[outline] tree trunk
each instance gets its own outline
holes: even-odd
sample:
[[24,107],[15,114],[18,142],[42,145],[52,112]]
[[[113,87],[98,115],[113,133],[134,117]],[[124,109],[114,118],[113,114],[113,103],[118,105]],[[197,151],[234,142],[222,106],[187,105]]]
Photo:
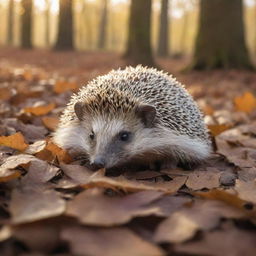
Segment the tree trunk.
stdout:
[[46,47],[49,47],[50,45],[50,0],[45,0],[46,5],[45,14],[45,43]]
[[154,66],[155,64],[152,55],[152,51],[150,42],[151,36],[151,0],[131,0],[130,15],[129,19],[128,36],[127,50],[124,56],[132,65],[143,64],[141,65]]
[[180,48],[179,53],[180,55],[184,55],[186,51],[186,41],[187,37],[188,23],[188,16],[189,18],[188,11],[186,10],[184,10],[183,21],[181,33],[180,42]]
[[14,18],[14,0],[9,0],[8,15],[8,23],[7,40],[7,44],[10,46],[14,45],[13,44],[13,34]]
[[22,20],[21,37],[21,47],[24,48],[32,48],[32,10],[33,0],[22,0],[22,7],[23,11],[21,19]]
[[107,30],[108,14],[108,0],[102,0],[102,5],[103,5],[101,17],[99,25],[98,43],[98,48],[101,49],[105,48],[106,44],[106,34]]
[[195,69],[233,68],[252,68],[252,65],[249,59],[248,52],[245,42],[243,16],[243,9],[242,0],[201,0],[200,5],[200,12],[199,29],[196,41],[195,47],[194,60],[192,66]]
[[56,51],[57,50],[72,50],[74,49],[73,40],[73,13],[72,6],[73,0],[63,0],[59,1],[60,5],[59,18],[58,32],[57,39],[55,46]]
[[168,12],[169,12],[168,8],[169,0],[162,0],[161,3],[161,9],[160,18],[159,29],[158,42],[157,55],[163,57],[164,57],[168,56],[169,52],[169,23]]

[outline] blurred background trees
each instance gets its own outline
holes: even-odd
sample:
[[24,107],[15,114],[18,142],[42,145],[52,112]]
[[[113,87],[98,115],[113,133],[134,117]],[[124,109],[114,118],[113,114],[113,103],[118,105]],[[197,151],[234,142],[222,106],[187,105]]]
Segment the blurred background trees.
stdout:
[[250,68],[251,66],[245,41],[244,25],[243,18],[243,9],[242,0],[215,0],[211,1],[207,0],[200,0],[200,12],[199,27],[196,41],[194,59],[193,68],[198,69],[229,68]]
[[59,18],[58,27],[57,38],[55,46],[56,51],[57,50],[72,50],[73,48],[73,38],[74,34],[73,29],[73,0],[61,0],[59,3]]
[[251,68],[251,60],[254,60],[256,55],[256,0],[136,0],[0,0],[0,45],[19,46],[25,48],[51,48],[57,50],[100,50],[118,52],[127,58],[129,62],[135,64],[139,63],[150,66],[155,64],[157,58],[174,57],[192,58],[192,67],[196,69],[227,68]]

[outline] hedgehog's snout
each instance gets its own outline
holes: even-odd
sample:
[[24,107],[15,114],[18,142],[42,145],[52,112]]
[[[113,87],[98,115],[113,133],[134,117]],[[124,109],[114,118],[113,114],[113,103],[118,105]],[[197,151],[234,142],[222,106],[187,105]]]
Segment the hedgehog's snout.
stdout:
[[97,157],[91,162],[92,166],[96,168],[97,169],[104,168],[106,165],[106,161],[103,157],[99,156]]

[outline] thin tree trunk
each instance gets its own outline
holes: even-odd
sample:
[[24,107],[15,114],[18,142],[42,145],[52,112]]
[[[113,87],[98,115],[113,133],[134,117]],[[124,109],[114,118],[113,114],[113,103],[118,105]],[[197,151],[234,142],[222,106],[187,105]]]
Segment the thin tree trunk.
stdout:
[[7,42],[8,45],[11,46],[13,45],[13,35],[14,19],[14,0],[9,0],[8,15],[8,21]]
[[169,19],[168,15],[169,9],[169,0],[162,0],[161,3],[161,9],[160,18],[159,29],[158,42],[157,55],[163,57],[164,57],[168,56],[169,52]]
[[98,43],[98,48],[101,49],[105,48],[106,44],[107,27],[108,17],[108,0],[102,0],[102,4],[103,6],[102,10],[101,19],[99,25]]
[[250,61],[245,41],[244,25],[243,20],[243,9],[242,0],[201,0],[200,5],[200,12],[199,29],[196,41],[193,65],[192,65],[194,69],[203,69],[226,68],[252,68],[252,65]]
[[131,0],[130,14],[128,32],[128,36],[127,47],[126,52],[124,56],[132,65],[142,64],[143,65],[154,66],[155,64],[152,55],[152,51],[150,42],[151,38],[151,8],[152,0]]
[[50,16],[51,18],[50,11],[50,0],[45,0],[46,5],[45,16],[45,41],[46,47],[49,47],[50,45]]
[[186,49],[185,50],[186,46],[187,31],[188,29],[188,13],[185,9],[183,17],[183,24],[181,33],[180,42],[180,54],[183,55],[185,53]]
[[74,49],[73,38],[74,38],[73,33],[73,13],[72,6],[73,0],[61,0],[60,3],[59,20],[58,31],[57,40],[55,45],[55,49],[58,50],[72,50]]
[[23,11],[21,19],[22,20],[21,37],[21,47],[24,48],[32,48],[32,10],[33,0],[22,0],[22,5]]

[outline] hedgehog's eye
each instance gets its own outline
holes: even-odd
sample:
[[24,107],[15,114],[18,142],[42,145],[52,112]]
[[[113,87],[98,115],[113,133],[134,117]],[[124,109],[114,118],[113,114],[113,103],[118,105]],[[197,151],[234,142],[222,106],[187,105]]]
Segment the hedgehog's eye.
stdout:
[[95,136],[94,132],[92,130],[89,136],[91,140],[93,140]]
[[122,141],[128,141],[130,137],[130,132],[124,131],[122,132],[120,132],[119,135],[119,139]]

